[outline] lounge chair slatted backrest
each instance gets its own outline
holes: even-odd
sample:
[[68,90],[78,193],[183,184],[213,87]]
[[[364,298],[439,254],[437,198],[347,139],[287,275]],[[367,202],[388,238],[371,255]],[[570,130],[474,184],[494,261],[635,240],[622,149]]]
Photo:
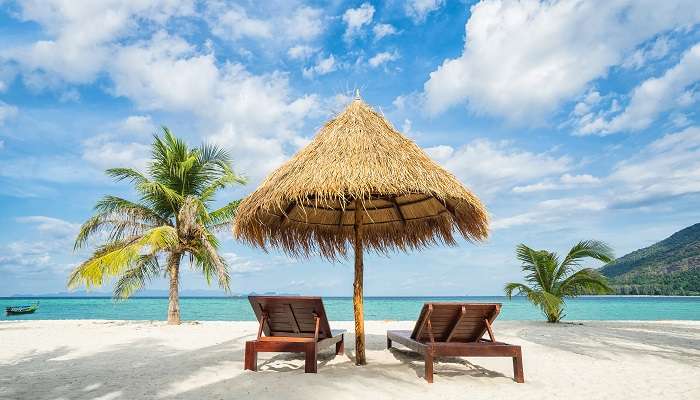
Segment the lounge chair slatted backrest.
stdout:
[[411,338],[420,342],[477,342],[490,330],[490,326],[499,314],[501,305],[494,303],[473,304],[455,303],[425,303],[411,335]]
[[249,300],[259,322],[266,318],[262,328],[265,336],[308,337],[313,338],[315,334],[316,316],[319,316],[319,323],[318,340],[333,337],[321,298],[317,297],[283,296],[250,296]]

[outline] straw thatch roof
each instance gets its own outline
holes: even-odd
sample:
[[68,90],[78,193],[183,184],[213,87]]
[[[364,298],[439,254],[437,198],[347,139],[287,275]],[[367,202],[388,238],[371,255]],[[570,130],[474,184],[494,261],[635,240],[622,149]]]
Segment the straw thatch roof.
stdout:
[[488,237],[488,217],[485,207],[475,195],[461,184],[455,177],[429,158],[415,143],[398,132],[384,117],[357,97],[344,111],[323,126],[311,143],[267,177],[261,185],[239,205],[233,229],[236,238],[261,247],[277,247],[290,254],[306,256],[316,253],[328,258],[344,256],[353,243],[353,227],[355,220],[355,199],[361,199],[363,245],[383,253],[394,249],[405,250],[437,243],[454,244],[454,230],[470,241],[479,241]]

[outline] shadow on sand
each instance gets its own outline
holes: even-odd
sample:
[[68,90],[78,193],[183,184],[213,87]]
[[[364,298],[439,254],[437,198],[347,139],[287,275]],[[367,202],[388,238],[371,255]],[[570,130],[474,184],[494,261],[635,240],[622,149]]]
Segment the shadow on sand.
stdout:
[[608,360],[617,355],[648,355],[696,365],[700,364],[700,326],[675,325],[671,322],[667,323],[643,323],[604,321],[586,321],[582,323],[570,323],[550,324],[543,322],[532,322],[519,321],[520,325],[527,324],[517,332],[519,337],[527,341],[582,355],[599,358],[605,358],[605,352],[609,353]]
[[[158,340],[144,339],[131,343],[111,346],[104,350],[87,354],[77,353],[72,348],[64,347],[45,352],[33,352],[25,355],[17,362],[0,367],[0,399],[18,399],[112,400],[119,399],[190,399],[265,398],[271,395],[271,389],[285,385],[285,399],[309,399],[309,384],[313,385],[313,393],[338,394],[341,399],[349,396],[347,382],[359,383],[380,397],[394,398],[397,382],[406,393],[426,391],[426,384],[423,378],[423,360],[416,354],[406,350],[392,350],[396,363],[383,362],[379,368],[359,367],[354,365],[354,335],[346,334],[346,355],[336,357],[332,348],[324,349],[319,355],[319,374],[304,374],[304,354],[282,353],[263,353],[259,355],[259,372],[243,371],[243,346],[249,335],[234,338],[218,344],[193,350],[174,349]],[[503,377],[499,374],[457,358],[436,361],[436,376],[467,375],[485,377]],[[369,361],[372,365],[372,352],[386,351],[384,335],[367,335]],[[405,373],[408,367],[414,370],[417,378]]]

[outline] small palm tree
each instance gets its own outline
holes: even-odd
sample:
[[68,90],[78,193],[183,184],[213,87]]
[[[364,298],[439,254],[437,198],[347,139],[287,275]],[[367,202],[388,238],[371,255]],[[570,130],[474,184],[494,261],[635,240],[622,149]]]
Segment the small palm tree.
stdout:
[[[184,142],[173,135],[168,128],[163,127],[164,138],[154,136],[152,156],[147,175],[130,168],[111,168],[105,172],[118,181],[127,180],[133,184],[140,197],[140,201],[134,202],[115,196],[105,196],[95,206],[96,214],[83,224],[75,242],[75,249],[85,246],[89,238],[96,236],[105,242],[98,246],[90,258],[75,268],[69,277],[68,286],[73,287],[83,284],[88,288],[102,285],[107,278],[117,277],[114,292],[115,298],[127,298],[156,276],[166,276],[169,280],[168,324],[180,324],[179,297],[179,275],[181,259],[188,254],[192,267],[204,275],[209,284],[214,276],[220,287],[229,292],[229,274],[226,262],[217,252],[218,242],[213,232],[228,226],[234,217],[239,201],[233,201],[214,211],[208,210],[218,190],[233,184],[243,184],[244,180],[233,172],[229,155],[219,147],[205,144],[198,148],[189,148]],[[160,264],[165,258],[165,265]]]
[[529,285],[518,283],[509,283],[505,285],[505,294],[510,299],[514,293],[527,296],[530,302],[539,307],[551,323],[559,322],[563,318],[564,298],[573,297],[584,294],[610,294],[612,290],[608,285],[606,278],[593,268],[587,268],[579,269],[581,260],[591,258],[608,263],[614,259],[613,251],[605,242],[590,240],[580,242],[571,248],[564,260],[560,262],[558,254],[544,250],[536,251],[523,244],[518,245],[516,249],[517,258],[522,262],[522,270],[528,274],[524,277]]

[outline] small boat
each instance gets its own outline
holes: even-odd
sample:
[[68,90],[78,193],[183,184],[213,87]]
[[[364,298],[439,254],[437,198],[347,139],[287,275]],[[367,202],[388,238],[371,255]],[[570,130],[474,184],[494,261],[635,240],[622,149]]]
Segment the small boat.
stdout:
[[6,315],[11,315],[30,314],[35,312],[38,308],[39,304],[35,303],[36,304],[25,306],[18,306],[6,307]]

